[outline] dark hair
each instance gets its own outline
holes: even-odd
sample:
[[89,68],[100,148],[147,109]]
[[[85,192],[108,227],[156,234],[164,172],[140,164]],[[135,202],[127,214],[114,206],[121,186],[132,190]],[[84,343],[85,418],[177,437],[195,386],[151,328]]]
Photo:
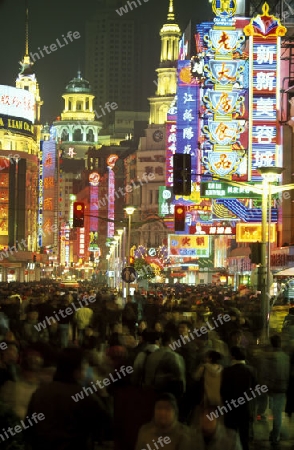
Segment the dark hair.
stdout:
[[161,401],[167,402],[172,406],[178,416],[178,406],[176,398],[173,394],[166,392],[167,393],[162,393],[157,396],[155,402],[155,407],[157,403]]
[[145,329],[142,334],[144,341],[148,343],[149,344],[155,344],[160,338],[160,333],[156,332],[157,331]]
[[57,363],[57,367],[56,372],[54,376],[54,381],[58,381],[68,383],[72,383],[76,381],[74,376],[74,372],[82,368],[82,365],[85,358],[83,350],[78,348],[65,348],[60,352]]
[[240,361],[241,360],[245,360],[245,354],[243,350],[240,347],[236,346],[235,346],[230,349],[231,357],[232,355],[233,359]]
[[169,331],[164,331],[161,336],[161,342],[163,346],[168,345],[171,341],[173,338],[173,336],[171,332]]
[[219,352],[212,350],[208,352],[207,355],[208,358],[211,359],[211,363],[214,364],[216,364],[221,360],[222,356]]
[[270,340],[272,347],[277,348],[281,348],[281,337],[278,335],[274,335],[270,337]]

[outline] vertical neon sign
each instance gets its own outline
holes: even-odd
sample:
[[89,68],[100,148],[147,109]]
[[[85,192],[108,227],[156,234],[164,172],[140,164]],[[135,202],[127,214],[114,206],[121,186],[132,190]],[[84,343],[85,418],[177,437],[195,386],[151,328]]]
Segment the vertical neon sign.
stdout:
[[51,230],[55,222],[56,206],[56,167],[57,163],[56,150],[56,143],[52,140],[47,141],[43,141],[42,150],[43,184],[43,235],[42,244],[43,246],[52,245],[53,239]]
[[228,1],[214,0],[212,6],[215,14],[214,27],[202,38],[207,44],[207,49],[205,53],[205,61],[204,72],[206,76],[205,90],[203,98],[203,106],[207,114],[208,119],[202,129],[204,136],[213,146],[213,151],[207,151],[202,160],[204,171],[220,177],[227,177],[232,178],[233,174],[238,174],[243,180],[247,178],[247,160],[246,149],[241,143],[241,136],[245,131],[244,120],[240,120],[244,112],[244,104],[245,100],[243,82],[244,62],[241,58],[243,44],[246,38],[241,30],[236,29],[234,15],[236,8],[236,0]]
[[250,37],[250,73],[251,77],[249,102],[250,106],[249,118],[250,140],[250,148],[249,169],[251,169],[251,179],[255,181],[261,181],[262,177],[258,172],[257,168],[263,166],[276,166],[281,157],[280,152],[280,144],[278,138],[278,134],[281,128],[279,124],[280,96],[280,56],[281,36],[285,36],[287,30],[281,24],[279,19],[272,15],[269,15],[269,6],[265,2],[262,8],[262,15],[257,16],[251,20],[249,25],[244,28],[244,33]]
[[113,154],[109,155],[106,161],[108,168],[108,219],[110,219],[113,221],[109,222],[108,221],[107,231],[107,236],[109,237],[113,237],[114,235],[114,223],[115,201],[115,175],[113,170],[115,166],[116,161],[118,160],[118,156],[116,154]]
[[177,109],[177,97],[176,95],[171,104],[167,114],[166,131],[166,163],[165,186],[173,186],[173,155],[175,154],[177,147],[176,143],[177,141],[176,127]]
[[191,178],[194,182],[198,172],[197,163],[198,139],[199,95],[199,85],[196,79],[192,77],[190,66],[190,60],[185,60],[181,61],[178,61],[178,84],[177,95],[178,99],[177,108],[177,153],[191,154]]

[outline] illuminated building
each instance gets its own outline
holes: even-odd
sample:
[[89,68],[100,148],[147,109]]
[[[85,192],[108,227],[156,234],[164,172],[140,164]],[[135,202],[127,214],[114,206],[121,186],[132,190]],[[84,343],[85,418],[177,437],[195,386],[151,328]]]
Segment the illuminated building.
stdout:
[[51,242],[46,241],[46,245],[57,246],[58,262],[61,266],[69,267],[74,260],[73,253],[70,236],[72,225],[72,214],[73,204],[77,191],[74,186],[82,179],[81,174],[85,170],[87,157],[87,153],[92,146],[98,145],[99,133],[102,127],[101,121],[97,120],[93,105],[94,96],[89,82],[82,77],[79,71],[77,77],[73,78],[68,84],[63,95],[64,103],[64,108],[60,118],[53,122],[52,135],[56,149],[55,157],[56,159],[56,182],[54,186],[55,198],[54,208],[58,231],[60,238],[56,244],[56,236],[52,236]]
[[96,116],[93,105],[94,97],[92,93],[92,89],[88,81],[83,78],[78,71],[77,77],[73,78],[66,87],[65,92],[62,96],[64,100],[64,109],[59,119],[54,121],[53,125],[56,131],[56,141],[62,145],[63,157],[67,159],[78,159],[83,160],[87,149],[90,145],[97,145],[99,133],[102,127],[101,121],[96,120]]
[[16,88],[5,86],[0,86],[0,160],[1,167],[0,176],[0,247],[1,251],[0,264],[0,281],[26,281],[39,279],[39,268],[33,262],[33,255],[38,249],[38,208],[39,160],[40,120],[40,110],[42,103],[39,92],[39,88],[29,55],[28,40],[28,11],[26,11],[26,28],[25,53],[16,82]]
[[[173,0],[169,0],[167,20],[160,31],[161,43],[160,63],[157,71],[157,89],[155,95],[148,98],[150,106],[149,126],[145,131],[145,136],[141,137],[136,154],[129,155],[125,162],[126,174],[126,185],[133,183],[137,188],[126,194],[125,204],[130,204],[138,207],[134,214],[134,221],[139,220],[146,223],[140,226],[138,230],[133,227],[133,233],[136,237],[132,243],[145,245],[147,247],[159,247],[167,236],[167,229],[158,213],[159,199],[159,190],[165,181],[166,156],[165,151],[166,142],[165,137],[165,124],[167,117],[167,113],[175,96],[177,85],[177,62],[179,51],[180,28],[175,21]],[[147,177],[148,182],[143,181]]]
[[157,73],[157,88],[155,96],[149,98],[150,108],[150,113],[149,124],[163,124],[166,122],[167,112],[176,93],[177,85],[177,61],[179,53],[179,41],[181,33],[179,26],[175,22],[175,18],[173,0],[169,0],[169,8],[167,18],[167,22],[160,31],[161,43],[160,66],[156,71]]
[[57,145],[59,169],[58,195],[59,199],[58,209],[60,225],[63,223],[68,223],[72,226],[72,201],[70,196],[76,194],[74,190],[74,183],[81,179],[81,174],[86,167],[87,153],[92,146],[98,145],[99,133],[102,127],[101,121],[96,120],[93,104],[94,96],[89,82],[82,77],[79,71],[77,77],[73,78],[66,87],[65,92],[62,96],[64,100],[64,109],[59,120],[53,121],[54,134]]
[[[177,153],[190,154],[192,162],[192,196],[177,196],[169,203],[161,197],[161,207],[166,218],[171,217],[171,205],[175,203],[186,207],[186,230],[169,237],[169,253],[171,257],[177,256],[181,265],[185,262],[183,258],[193,257],[199,269],[205,267],[208,273],[210,269],[206,262],[210,262],[211,272],[218,268],[228,268],[233,273],[250,274],[251,265],[246,248],[229,251],[237,233],[237,243],[240,238],[238,227],[245,232],[246,224],[255,224],[256,231],[261,221],[261,199],[255,197],[248,187],[252,183],[262,183],[258,167],[281,166],[283,156],[283,137],[280,110],[285,111],[285,99],[281,100],[280,89],[281,77],[286,74],[287,64],[281,57],[281,36],[285,36],[285,29],[276,18],[269,14],[265,6],[262,15],[252,20],[254,32],[248,40],[248,20],[235,15],[240,2],[213,0],[212,5],[215,16],[214,22],[197,24],[196,41],[196,53],[192,60],[179,56],[177,94],[173,113],[168,114],[168,121],[166,126],[167,152],[166,180],[164,194],[166,199],[173,184],[172,154]],[[280,245],[283,232],[281,206],[273,203],[271,210],[271,221],[277,228],[276,244]],[[215,280],[200,274],[200,278],[195,277],[195,282],[206,282]],[[264,32],[258,29],[258,23],[268,19]],[[199,239],[196,245],[194,235]],[[291,163],[287,168],[288,176]]]

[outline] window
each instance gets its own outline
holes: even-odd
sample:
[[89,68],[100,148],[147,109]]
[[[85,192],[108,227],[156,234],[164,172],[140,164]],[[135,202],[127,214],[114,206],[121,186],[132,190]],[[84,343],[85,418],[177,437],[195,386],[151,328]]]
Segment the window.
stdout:
[[159,202],[159,190],[156,190],[155,193],[155,203],[158,204]]
[[153,190],[149,190],[148,193],[149,191],[149,204],[152,204],[153,202]]
[[73,141],[76,141],[81,142],[83,139],[82,133],[80,129],[76,129],[73,134]]

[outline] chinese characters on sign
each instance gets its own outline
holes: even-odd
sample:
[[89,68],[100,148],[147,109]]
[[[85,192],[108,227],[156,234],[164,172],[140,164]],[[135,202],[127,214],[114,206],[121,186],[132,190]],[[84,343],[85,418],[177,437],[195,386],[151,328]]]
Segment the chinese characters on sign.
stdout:
[[252,133],[253,137],[252,142],[252,159],[253,179],[259,179],[261,178],[256,169],[261,166],[274,166],[276,159],[276,146],[277,142],[276,123],[277,119],[276,114],[277,109],[276,88],[277,62],[277,39],[267,41],[263,39],[255,38],[252,48],[253,54],[253,76],[252,103],[253,107],[252,112],[252,122],[253,120]]
[[0,115],[13,117],[14,118],[23,118],[29,120],[30,122],[34,122],[35,116],[35,99],[33,94],[29,91],[8,86],[0,85]]
[[172,235],[172,234],[168,236],[168,250],[169,256],[177,257],[190,257],[188,256],[197,257],[209,257],[209,236],[183,235]]
[[175,154],[177,146],[176,145],[177,140],[176,125],[175,123],[167,123],[166,126],[166,186],[172,186],[173,184],[173,155]]
[[199,111],[199,86],[191,76],[190,71],[190,60],[185,60],[183,61],[178,61],[178,85],[177,94],[178,98],[177,121],[177,136],[176,140],[177,144],[177,153],[190,154],[192,171],[191,176],[192,181],[196,181],[196,173],[198,173],[198,160],[197,156],[198,150],[198,139],[197,135]]
[[[39,185],[42,189],[43,198],[41,204],[39,202],[39,217],[42,217],[43,223],[39,225],[44,228],[45,223],[55,224],[55,214],[56,206],[55,208],[56,188],[55,178],[56,166],[56,145],[54,141],[50,140],[48,141],[43,141],[42,146],[42,164],[40,167],[40,174]],[[42,241],[42,246],[52,245],[54,237],[50,233],[44,234],[43,232]],[[39,240],[42,234],[40,231],[39,236]]]
[[279,158],[279,143],[277,139],[277,127],[280,127],[277,115],[280,109],[280,79],[281,37],[285,35],[287,31],[278,18],[269,14],[269,5],[265,2],[262,7],[262,14],[252,18],[249,24],[245,26],[244,32],[249,37],[249,49],[250,59],[253,63],[253,71],[249,75],[253,78],[250,88],[250,97],[249,102],[251,106],[250,117],[252,132],[252,142],[251,146],[252,164],[252,181],[261,180],[261,176],[256,169],[261,166],[267,167],[276,165]]

